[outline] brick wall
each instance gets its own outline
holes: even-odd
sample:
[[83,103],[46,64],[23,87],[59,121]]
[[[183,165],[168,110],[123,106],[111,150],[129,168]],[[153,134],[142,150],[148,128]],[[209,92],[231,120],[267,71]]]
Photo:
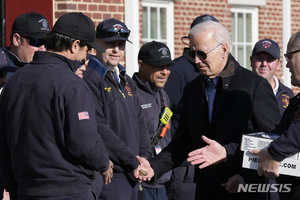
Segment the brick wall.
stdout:
[[81,12],[86,15],[93,19],[95,23],[95,25],[98,25],[102,20],[110,18],[114,18],[120,20],[120,21],[124,21],[124,0],[54,0],[54,21],[55,21],[62,15],[68,12]]

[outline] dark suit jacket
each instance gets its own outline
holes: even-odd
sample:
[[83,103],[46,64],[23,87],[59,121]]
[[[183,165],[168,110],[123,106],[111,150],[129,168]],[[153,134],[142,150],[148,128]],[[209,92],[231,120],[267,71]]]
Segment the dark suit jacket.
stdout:
[[211,166],[201,170],[196,167],[195,180],[197,185],[196,194],[196,199],[241,199],[243,194],[230,194],[220,185],[225,182],[232,176],[239,173],[243,176],[257,177],[257,170],[247,170],[242,168],[242,154],[239,149],[239,145],[241,141],[242,134],[261,131],[270,132],[280,120],[280,116],[276,101],[271,86],[265,79],[246,69],[240,66],[230,54],[228,61],[224,69],[221,73],[217,85],[217,90],[214,102],[214,106],[211,124],[208,119],[208,106],[205,89],[205,82],[203,76],[199,76],[188,84],[184,92],[180,119],[178,128],[172,141],[156,158],[149,160],[155,172],[155,178],[167,171],[177,166],[188,157],[190,151],[206,146],[200,137],[204,135],[222,144],[226,149],[228,157],[226,162]]

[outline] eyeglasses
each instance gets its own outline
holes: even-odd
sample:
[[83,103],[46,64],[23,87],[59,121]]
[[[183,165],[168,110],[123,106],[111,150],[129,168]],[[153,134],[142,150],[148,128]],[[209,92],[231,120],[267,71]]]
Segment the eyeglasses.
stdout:
[[300,49],[298,50],[284,54],[284,56],[287,62],[289,62],[289,60],[288,56],[294,54],[298,52],[300,52]]
[[217,48],[224,43],[221,43],[214,48],[208,52],[206,53],[202,51],[189,51],[190,54],[192,58],[195,58],[196,54],[200,59],[204,60],[206,59],[208,54]]
[[37,47],[42,47],[40,46],[44,45],[44,40],[42,39],[31,38],[31,37],[25,35],[21,35],[21,37],[22,37],[29,40],[29,45]]
[[119,29],[115,28],[108,28],[110,29],[106,29],[101,32],[98,35],[97,33],[97,38],[108,37],[117,36],[118,34],[122,37],[127,38],[130,36],[130,30]]
[[5,71],[0,71],[0,79],[4,78],[6,76],[7,72]]

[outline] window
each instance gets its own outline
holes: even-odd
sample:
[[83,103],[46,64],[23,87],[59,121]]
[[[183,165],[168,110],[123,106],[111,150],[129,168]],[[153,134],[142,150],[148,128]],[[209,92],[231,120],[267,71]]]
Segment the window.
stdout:
[[160,1],[148,1],[144,0],[142,3],[143,10],[142,23],[142,40],[143,44],[150,42],[154,40],[164,43],[168,46],[172,54],[174,55],[173,51],[174,47],[174,6],[172,1],[168,1],[164,0]]
[[254,46],[258,39],[258,11],[257,7],[231,7],[231,32],[233,47],[232,55],[236,58],[240,65],[246,68],[251,70],[250,62],[250,58],[252,51],[253,46]]

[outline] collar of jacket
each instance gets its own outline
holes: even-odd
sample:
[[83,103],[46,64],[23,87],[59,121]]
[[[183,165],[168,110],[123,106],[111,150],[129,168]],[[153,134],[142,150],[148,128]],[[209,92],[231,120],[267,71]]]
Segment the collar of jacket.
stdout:
[[236,64],[238,64],[236,60],[235,62],[235,60],[231,54],[229,54],[227,62],[224,69],[223,70],[220,74],[220,77],[225,78],[229,77],[234,75],[235,69]]
[[11,65],[22,68],[25,65],[29,63],[30,62],[24,62],[20,61],[18,57],[14,54],[9,51],[9,47],[6,47],[3,49],[6,55],[6,58],[9,65]]
[[[89,64],[88,64],[103,80],[105,76],[108,71],[113,71],[111,70],[106,67],[96,58],[93,58],[89,60]],[[126,71],[124,67],[120,64],[117,65],[117,66],[119,69],[121,75],[125,78],[126,78]]]
[[[153,95],[157,95],[156,94],[152,89],[148,81],[144,84],[139,78],[138,76],[138,72],[134,73],[134,74],[132,78],[136,83],[138,87],[139,88],[145,92]],[[161,89],[159,87],[157,91]]]
[[[80,66],[80,62],[76,60],[72,60],[62,55],[56,53],[45,51],[36,51],[34,55],[32,63],[37,62],[49,63],[53,64],[57,64],[62,65],[62,63],[66,63],[67,66],[65,67],[69,67],[71,71],[75,73],[79,66]],[[63,66],[65,66],[64,64]]]

